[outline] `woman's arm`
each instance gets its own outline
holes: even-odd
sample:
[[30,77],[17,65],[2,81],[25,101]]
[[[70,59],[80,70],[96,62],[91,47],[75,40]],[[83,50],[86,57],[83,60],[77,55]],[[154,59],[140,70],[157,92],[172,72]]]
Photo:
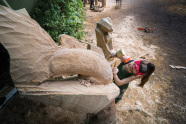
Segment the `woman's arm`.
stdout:
[[142,75],[132,76],[125,78],[121,80],[118,78],[117,74],[119,70],[117,70],[119,69],[115,67],[113,70],[114,79],[116,84],[119,86],[126,84],[132,81],[132,80],[136,80],[135,79],[143,77]]
[[132,76],[125,78],[121,80],[120,80],[117,75],[118,74],[114,75],[115,82],[118,86],[122,86],[123,85],[131,82],[131,81],[136,79],[140,77],[136,76]]

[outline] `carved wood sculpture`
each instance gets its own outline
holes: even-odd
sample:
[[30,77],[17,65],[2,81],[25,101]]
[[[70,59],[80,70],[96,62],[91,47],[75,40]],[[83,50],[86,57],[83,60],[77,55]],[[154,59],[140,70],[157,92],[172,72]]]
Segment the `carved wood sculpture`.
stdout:
[[[10,55],[11,62],[10,63],[10,72],[14,83],[18,89],[19,93],[25,97],[48,104],[59,106],[63,108],[78,112],[95,113],[99,111],[106,106],[117,97],[119,93],[119,89],[112,83],[112,71],[110,66],[106,59],[102,56],[97,53],[90,50],[80,49],[69,49],[58,46],[55,43],[47,33],[41,28],[37,22],[26,16],[18,13],[6,7],[0,6],[0,41],[3,45],[8,51]],[[47,79],[67,74],[79,74],[88,79],[95,84],[99,84],[87,87],[80,85],[78,81],[46,81]]]
[[100,19],[100,20],[97,24],[97,26],[95,30],[96,31],[97,45],[98,47],[102,48],[103,52],[104,52],[105,58],[107,58],[108,59],[111,55],[109,51],[113,49],[112,42],[112,36],[111,32],[113,31],[112,27],[112,23],[110,18],[108,17],[106,18]]

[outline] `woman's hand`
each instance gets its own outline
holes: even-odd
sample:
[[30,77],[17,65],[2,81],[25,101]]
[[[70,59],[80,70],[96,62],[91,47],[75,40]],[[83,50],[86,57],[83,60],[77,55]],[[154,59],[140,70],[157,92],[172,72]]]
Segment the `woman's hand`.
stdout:
[[118,75],[117,74],[119,71],[120,70],[116,67],[114,67],[112,71],[114,75]]
[[116,51],[115,50],[111,50],[109,51],[112,57],[116,57]]

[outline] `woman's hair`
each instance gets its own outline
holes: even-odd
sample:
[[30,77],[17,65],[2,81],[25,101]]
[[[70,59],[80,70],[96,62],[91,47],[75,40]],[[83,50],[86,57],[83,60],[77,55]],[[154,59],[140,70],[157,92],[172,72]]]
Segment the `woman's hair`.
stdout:
[[140,64],[139,71],[140,73],[144,73],[145,74],[141,80],[141,83],[137,86],[143,87],[145,84],[149,79],[150,75],[154,72],[155,68],[154,64],[145,60],[142,60]]

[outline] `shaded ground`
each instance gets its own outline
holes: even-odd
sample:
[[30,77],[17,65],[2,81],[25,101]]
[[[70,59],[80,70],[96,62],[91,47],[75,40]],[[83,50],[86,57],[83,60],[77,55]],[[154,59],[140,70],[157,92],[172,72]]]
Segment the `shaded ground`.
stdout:
[[[112,21],[114,30],[113,33],[113,43],[114,49],[124,48],[128,55],[135,59],[145,58],[155,63],[156,67],[156,71],[149,81],[143,89],[136,87],[137,81],[133,81],[126,92],[123,100],[117,104],[117,119],[119,124],[142,124],[147,123],[154,124],[152,123],[182,124],[186,123],[186,90],[185,92],[186,84],[186,70],[179,70],[173,69],[168,65],[175,65],[186,66],[186,43],[186,0],[124,0],[121,9],[115,9],[115,0],[107,0],[107,5],[102,12],[92,12],[87,4],[85,8],[87,14],[87,18],[85,22],[86,28],[84,29],[88,32],[88,36],[83,40],[96,45],[96,39],[95,32],[96,24],[101,18],[110,17]],[[20,99],[17,93],[14,98],[0,111],[0,122],[3,124],[31,123],[38,124],[36,123],[47,124],[80,124],[87,123],[85,119],[86,115],[80,114],[75,114],[57,107],[48,106],[29,100],[21,98]],[[138,27],[147,27],[152,28],[153,33],[149,34],[137,30]]]

